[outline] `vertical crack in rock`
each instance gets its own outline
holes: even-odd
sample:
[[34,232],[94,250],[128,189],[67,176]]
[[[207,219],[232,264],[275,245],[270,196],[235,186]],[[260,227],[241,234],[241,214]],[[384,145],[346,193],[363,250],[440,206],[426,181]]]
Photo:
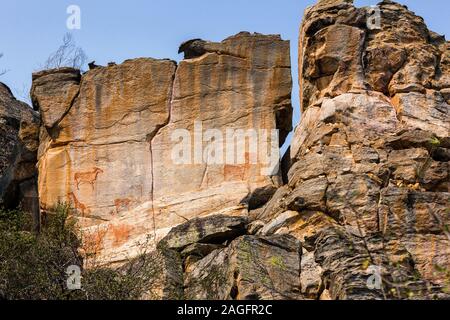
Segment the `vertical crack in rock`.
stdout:
[[[73,98],[70,102],[69,106],[66,111],[62,114],[61,118],[50,128],[48,129],[48,133],[49,133],[51,137],[56,137],[59,135],[58,131],[60,130],[59,126],[61,122],[69,113],[72,109],[78,98],[79,97],[82,83],[80,82],[79,89]],[[66,145],[70,142],[69,141],[62,143],[60,146]]]
[[178,64],[174,61],[175,69],[173,75],[171,84],[169,88],[168,97],[168,114],[167,121],[162,125],[157,127],[154,132],[147,137],[147,141],[149,141],[150,146],[151,178],[152,182],[151,189],[151,196],[152,216],[153,222],[154,236],[155,242],[157,237],[156,232],[155,203],[154,205],[155,199],[154,194],[155,186],[154,163],[153,141],[160,131],[163,128],[169,124],[171,120],[173,100],[173,95],[176,76],[178,68]]

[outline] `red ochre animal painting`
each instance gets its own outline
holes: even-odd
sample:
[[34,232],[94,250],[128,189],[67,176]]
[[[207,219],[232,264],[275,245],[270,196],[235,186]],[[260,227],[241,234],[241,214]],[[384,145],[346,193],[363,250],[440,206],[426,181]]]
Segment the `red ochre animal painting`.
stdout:
[[94,171],[87,172],[83,172],[75,173],[74,178],[77,188],[77,190],[81,190],[79,188],[81,184],[90,184],[92,188],[92,190],[94,190],[94,186],[99,174],[103,173],[105,172],[101,169],[96,167],[92,170]]
[[89,209],[85,204],[81,203],[73,192],[72,192],[68,194],[68,197],[71,198],[72,201],[75,209],[79,212],[80,212],[82,217],[84,217],[87,215],[85,214],[90,214],[90,210]]

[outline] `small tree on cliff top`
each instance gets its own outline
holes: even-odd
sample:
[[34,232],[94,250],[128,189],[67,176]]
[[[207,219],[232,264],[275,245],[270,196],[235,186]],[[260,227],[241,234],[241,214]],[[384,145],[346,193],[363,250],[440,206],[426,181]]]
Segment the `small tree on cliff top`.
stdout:
[[77,46],[72,34],[66,33],[63,38],[63,44],[53,53],[49,57],[42,68],[47,69],[52,69],[64,67],[70,67],[78,69],[82,69],[87,61],[87,56],[82,48]]

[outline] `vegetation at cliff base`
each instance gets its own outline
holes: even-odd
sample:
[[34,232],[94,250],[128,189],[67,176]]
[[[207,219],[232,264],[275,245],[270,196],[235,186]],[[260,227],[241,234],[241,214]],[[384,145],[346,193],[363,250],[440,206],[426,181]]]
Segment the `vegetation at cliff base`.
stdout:
[[32,231],[32,220],[29,214],[17,210],[13,211],[0,210],[0,300],[119,300],[138,299],[142,297],[146,290],[146,286],[149,282],[149,264],[141,257],[119,269],[112,269],[99,266],[90,268],[86,270],[81,269],[82,283],[81,290],[69,290],[67,281],[69,277],[67,271],[70,266],[83,266],[83,259],[80,254],[80,241],[77,236],[76,225],[69,215],[70,209],[67,205],[59,205],[52,216],[47,219],[38,235]]

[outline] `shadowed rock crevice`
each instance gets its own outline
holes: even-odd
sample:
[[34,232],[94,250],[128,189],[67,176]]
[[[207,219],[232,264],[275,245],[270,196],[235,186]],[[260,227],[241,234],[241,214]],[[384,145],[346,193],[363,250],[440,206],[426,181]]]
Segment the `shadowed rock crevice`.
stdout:
[[0,207],[4,207],[7,209],[15,209],[20,206],[23,210],[32,214],[36,228],[38,228],[39,222],[39,212],[37,188],[37,173],[36,169],[38,142],[39,136],[39,119],[38,114],[31,109],[28,105],[20,101],[16,100],[11,91],[5,84],[0,83],[0,147],[1,151],[0,156]]

